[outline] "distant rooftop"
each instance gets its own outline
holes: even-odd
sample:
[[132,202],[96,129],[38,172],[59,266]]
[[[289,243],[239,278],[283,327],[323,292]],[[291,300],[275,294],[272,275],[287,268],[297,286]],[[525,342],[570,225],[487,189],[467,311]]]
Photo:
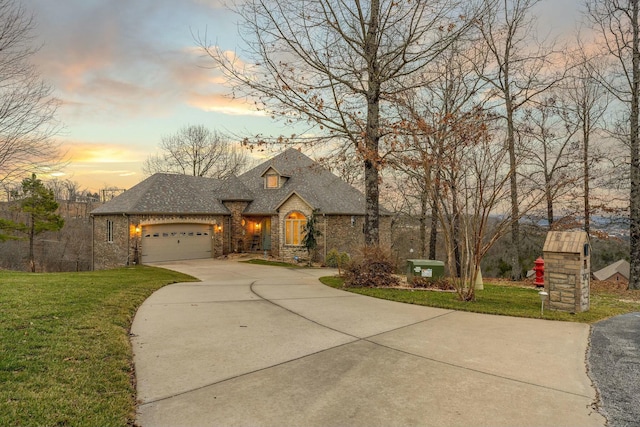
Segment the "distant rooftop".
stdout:
[[623,275],[626,279],[629,279],[630,273],[630,264],[626,260],[622,259],[602,269],[592,273],[596,280],[606,280],[617,274]]

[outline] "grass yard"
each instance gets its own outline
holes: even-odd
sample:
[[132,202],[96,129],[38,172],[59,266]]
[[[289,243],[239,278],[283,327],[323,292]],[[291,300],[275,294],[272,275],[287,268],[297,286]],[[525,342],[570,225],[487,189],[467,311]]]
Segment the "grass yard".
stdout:
[[[455,293],[433,291],[421,289],[397,288],[344,288],[342,278],[332,276],[320,278],[321,282],[329,286],[368,296],[406,303],[471,312],[533,318],[541,318],[541,302],[537,289],[531,286],[517,286],[507,283],[493,285],[485,283],[484,290],[476,292],[476,302],[465,302],[458,300]],[[591,293],[591,309],[587,312],[573,314],[545,309],[543,318],[551,320],[571,321],[587,323],[592,323],[610,317],[631,312],[640,312],[640,291],[626,291],[608,286],[600,286],[593,281]]]
[[135,387],[133,383],[132,354],[129,339],[129,329],[137,308],[151,293],[167,284],[197,280],[192,277],[159,268],[139,266],[128,268],[93,272],[36,274],[0,271],[0,393],[0,426],[132,426],[135,414]]

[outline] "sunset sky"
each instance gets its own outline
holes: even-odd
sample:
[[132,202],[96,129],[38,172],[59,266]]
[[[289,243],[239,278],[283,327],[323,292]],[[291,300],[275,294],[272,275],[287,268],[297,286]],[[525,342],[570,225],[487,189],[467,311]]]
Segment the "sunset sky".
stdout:
[[[286,133],[267,118],[258,114],[248,105],[227,98],[228,93],[218,73],[207,67],[213,64],[197,47],[192,34],[207,31],[209,38],[228,50],[233,50],[238,46],[235,16],[222,6],[222,0],[22,0],[24,7],[35,14],[37,25],[35,36],[42,48],[33,59],[43,78],[55,88],[55,96],[62,101],[57,117],[65,128],[58,137],[67,151],[68,165],[58,179],[70,179],[93,191],[108,186],[129,188],[143,179],[141,164],[148,155],[155,151],[161,136],[171,134],[187,124],[201,124],[213,129],[241,134],[269,133],[274,134]],[[541,8],[540,21],[550,29],[572,31],[582,5],[581,0],[546,0]]]

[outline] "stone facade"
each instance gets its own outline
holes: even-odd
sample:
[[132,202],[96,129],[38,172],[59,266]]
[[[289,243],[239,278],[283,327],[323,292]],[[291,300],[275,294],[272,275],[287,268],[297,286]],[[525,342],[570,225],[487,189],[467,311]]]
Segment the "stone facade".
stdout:
[[278,234],[278,242],[282,242],[280,249],[279,258],[288,261],[295,259],[295,257],[302,258],[307,258],[308,255],[305,247],[300,245],[287,245],[285,238],[285,220],[292,212],[298,212],[303,214],[308,217],[312,214],[312,208],[301,198],[298,195],[294,194],[280,206],[279,211],[277,227],[279,231]]
[[545,290],[548,294],[548,305],[550,309],[572,312],[572,313],[588,311],[590,304],[590,259],[586,232],[549,232],[544,246],[545,276]]
[[[364,215],[332,215],[325,217],[325,223],[323,227],[323,234],[327,238],[322,240],[322,250],[325,255],[329,251],[335,249],[339,252],[345,252],[352,255],[365,244],[364,235]],[[391,216],[380,216],[380,246],[387,249],[391,247]],[[328,230],[325,234],[324,230]]]
[[[130,264],[133,260],[129,250],[131,245],[129,217],[124,215],[107,215],[94,218],[93,223],[93,263],[94,269],[107,269],[125,266]],[[111,239],[108,238],[108,224],[111,224]]]
[[271,256],[278,258],[282,257],[281,256],[281,249],[280,242],[282,241],[280,238],[279,215],[272,215],[271,218]]
[[[285,245],[285,219],[291,212],[299,212],[309,217],[312,210],[305,201],[295,194],[280,207],[278,215],[268,216],[243,216],[242,211],[246,208],[247,202],[230,202],[225,204],[233,214],[229,215],[102,215],[93,217],[93,268],[97,270],[120,267],[139,263],[144,249],[140,231],[144,225],[182,223],[211,224],[213,229],[212,240],[212,257],[217,257],[236,252],[252,252],[263,253],[265,249],[261,246],[253,247],[256,237],[262,244],[265,220],[270,220],[271,249],[266,251],[269,256],[286,261],[293,261],[295,257],[306,259],[308,255],[305,247],[300,245]],[[317,225],[321,233],[313,261],[324,262],[327,252],[333,249],[353,255],[364,243],[363,227],[364,223],[364,215],[328,215],[318,214]],[[381,217],[381,246],[390,247],[391,238],[390,217]],[[108,221],[112,224],[111,242],[107,238]]]
[[228,220],[227,235],[228,247],[227,244],[225,253],[234,252],[244,252],[248,246],[248,238],[245,226],[246,222],[242,214],[248,205],[249,203],[245,201],[225,201],[223,203],[231,213],[231,215]]

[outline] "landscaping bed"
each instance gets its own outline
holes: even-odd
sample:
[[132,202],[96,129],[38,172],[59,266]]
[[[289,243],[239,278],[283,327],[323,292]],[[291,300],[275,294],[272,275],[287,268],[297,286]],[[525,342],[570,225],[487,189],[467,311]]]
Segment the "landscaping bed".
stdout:
[[541,302],[538,293],[542,288],[535,287],[532,280],[516,282],[502,279],[485,279],[484,290],[476,291],[476,301],[461,301],[455,292],[443,292],[439,289],[419,288],[410,287],[405,282],[395,286],[371,288],[363,287],[344,287],[344,279],[337,277],[324,277],[319,280],[329,286],[364,295],[406,303],[456,310],[499,315],[591,323],[617,315],[640,311],[640,291],[629,291],[611,283],[593,281],[591,287],[591,307],[589,311],[575,314],[547,309],[541,315]]

